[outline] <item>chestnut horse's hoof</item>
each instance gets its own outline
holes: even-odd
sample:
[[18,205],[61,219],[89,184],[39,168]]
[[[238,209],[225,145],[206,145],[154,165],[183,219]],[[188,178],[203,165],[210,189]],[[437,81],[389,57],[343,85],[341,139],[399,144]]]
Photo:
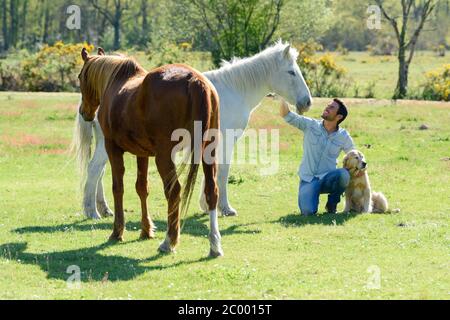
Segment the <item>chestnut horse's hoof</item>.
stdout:
[[165,241],[161,243],[158,249],[159,252],[164,253],[171,253],[175,252],[174,248],[171,247],[168,241]]
[[123,242],[124,240],[123,235],[119,235],[115,233],[114,233],[109,237],[109,241],[114,242]]
[[140,239],[143,240],[147,240],[156,238],[155,237],[154,232],[152,231],[146,231],[142,230],[140,235]]

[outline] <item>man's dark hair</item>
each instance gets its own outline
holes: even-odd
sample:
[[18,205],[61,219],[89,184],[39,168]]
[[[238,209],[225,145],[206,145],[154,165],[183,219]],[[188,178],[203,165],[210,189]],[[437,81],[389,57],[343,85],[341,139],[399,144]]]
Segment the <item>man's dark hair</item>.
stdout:
[[339,108],[337,112],[338,115],[342,115],[343,116],[341,120],[338,121],[337,125],[339,126],[346,118],[348,114],[348,111],[346,106],[342,100],[336,98],[332,100],[337,103],[339,106]]

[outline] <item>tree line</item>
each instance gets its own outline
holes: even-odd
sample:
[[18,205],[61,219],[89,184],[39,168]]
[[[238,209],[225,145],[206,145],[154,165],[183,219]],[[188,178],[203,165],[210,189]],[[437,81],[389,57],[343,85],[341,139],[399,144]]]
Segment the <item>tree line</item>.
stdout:
[[[398,53],[399,67],[399,77],[395,97],[405,98],[408,84],[408,70],[417,49],[449,48],[450,39],[450,0],[246,0],[80,0],[75,3],[71,0],[0,0],[0,18],[1,24],[0,53],[23,49],[33,52],[37,51],[45,44],[52,44],[58,41],[69,43],[85,42],[101,46],[108,50],[135,49],[155,52],[174,44],[195,50],[211,52],[216,66],[223,59],[228,60],[234,57],[248,56],[257,53],[279,37],[297,44],[308,42],[319,43],[325,50],[373,50],[382,54]],[[375,3],[378,9],[379,28],[369,28],[367,21],[374,16],[367,9]],[[69,26],[68,19],[79,19],[79,25]],[[67,11],[74,3],[79,10]]]
[[[367,8],[374,1],[346,0],[165,0],[78,0],[0,0],[0,12],[1,26],[0,49],[4,51],[23,48],[33,50],[45,43],[51,44],[59,40],[66,42],[79,42],[84,41],[97,44],[113,50],[125,49],[130,47],[145,48],[151,43],[161,38],[174,42],[190,42],[195,49],[215,52],[224,59],[234,55],[247,55],[259,50],[278,37],[298,42],[312,39],[322,44],[324,48],[333,50],[339,47],[360,51],[390,36],[395,40],[395,35],[391,29],[384,27],[380,30],[371,30],[366,27],[366,21],[368,17]],[[419,42],[419,48],[431,48],[439,44],[448,45],[450,13],[450,0],[438,0],[436,4],[436,8],[430,17],[430,22],[425,30],[429,37],[423,37]],[[81,24],[79,30],[70,30],[66,24],[69,15],[65,10],[75,2],[81,9]],[[426,0],[412,1],[410,13],[412,22],[420,23],[421,13]],[[397,0],[388,0],[383,2],[395,12],[402,2]]]

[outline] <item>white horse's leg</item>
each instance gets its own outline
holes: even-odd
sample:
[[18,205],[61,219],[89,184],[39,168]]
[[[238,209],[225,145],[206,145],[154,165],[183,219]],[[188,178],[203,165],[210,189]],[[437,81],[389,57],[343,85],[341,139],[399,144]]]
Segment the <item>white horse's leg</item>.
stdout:
[[102,172],[95,168],[97,167],[93,160],[90,160],[88,167],[88,173],[83,192],[84,192],[83,199],[83,211],[85,216],[89,218],[96,219],[101,219],[101,215],[98,212],[96,208],[96,192],[98,180],[99,173]]
[[223,250],[221,244],[221,236],[219,231],[217,210],[215,209],[209,212],[210,220],[210,232],[209,236],[210,244],[210,256],[213,257],[217,257],[222,256],[224,255]]
[[[99,219],[101,218],[101,214],[106,215],[108,211],[112,213],[107,204],[104,198],[102,183],[101,179],[108,159],[104,143],[104,137],[98,122],[95,119],[94,126],[94,131],[96,139],[96,145],[94,155],[89,163],[87,173],[87,177],[84,189],[83,206],[84,213],[88,218]],[[100,190],[98,188],[99,183],[101,186]],[[96,194],[98,190],[101,194]],[[100,203],[100,207],[96,206]]]
[[[223,216],[237,216],[237,211],[233,208],[231,206],[228,201],[227,192],[227,188],[228,178],[230,166],[229,164],[219,164],[218,167],[217,183],[218,187],[219,195],[218,207],[220,212]],[[203,213],[209,213],[210,211],[207,203],[206,198],[205,192],[201,192],[199,204],[201,209]],[[204,190],[205,185],[205,181],[203,176],[200,190]]]
[[[228,136],[227,132],[224,127],[220,129],[222,130],[222,140],[221,145],[219,149],[219,161],[217,179],[217,183],[219,191],[219,195],[218,208],[222,216],[237,216],[238,214],[236,210],[229,204],[227,192],[229,172],[233,155],[234,147],[237,141],[243,132],[243,129],[241,133],[235,131],[240,129],[233,129],[233,137]],[[239,127],[236,124],[235,127]]]
[[[205,192],[201,192],[200,195],[200,199],[199,204],[201,209],[203,213],[208,213],[209,211],[209,207],[207,203],[206,198]],[[205,179],[203,175],[202,179],[201,186],[200,190],[205,190]]]
[[103,182],[102,180],[104,175],[105,169],[103,169],[98,180],[97,189],[96,199],[97,209],[101,216],[103,217],[114,216],[113,212],[109,207],[106,200],[104,193],[103,186]]
[[233,208],[231,206],[228,201],[227,190],[228,179],[230,167],[230,164],[224,163],[218,166],[218,172],[217,181],[219,192],[219,200],[218,207],[220,211],[223,216],[238,216],[237,211]]
[[[219,148],[219,154],[223,153],[223,157],[219,155],[218,171],[217,176],[217,183],[219,194],[218,208],[222,216],[237,216],[237,211],[229,205],[227,194],[227,186],[231,160],[233,156],[233,152],[236,136],[229,140],[222,132],[222,139],[221,144]],[[208,205],[206,201],[206,196],[204,191],[200,195],[200,207],[205,214],[210,212]],[[201,190],[205,189],[205,181],[203,176]]]

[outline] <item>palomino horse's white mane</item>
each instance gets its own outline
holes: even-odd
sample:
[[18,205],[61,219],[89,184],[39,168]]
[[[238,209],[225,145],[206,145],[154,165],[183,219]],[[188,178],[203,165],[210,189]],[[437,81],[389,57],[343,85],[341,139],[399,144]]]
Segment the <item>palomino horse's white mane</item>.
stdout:
[[[274,45],[268,48],[252,57],[242,59],[234,58],[229,62],[223,61],[220,69],[204,73],[211,81],[221,83],[242,90],[248,90],[253,89],[261,83],[261,80],[266,78],[272,71],[277,70],[282,62],[284,51],[289,44],[288,43],[284,43],[280,40]],[[295,48],[291,48],[290,53],[291,58],[295,61],[297,60],[299,53]]]

